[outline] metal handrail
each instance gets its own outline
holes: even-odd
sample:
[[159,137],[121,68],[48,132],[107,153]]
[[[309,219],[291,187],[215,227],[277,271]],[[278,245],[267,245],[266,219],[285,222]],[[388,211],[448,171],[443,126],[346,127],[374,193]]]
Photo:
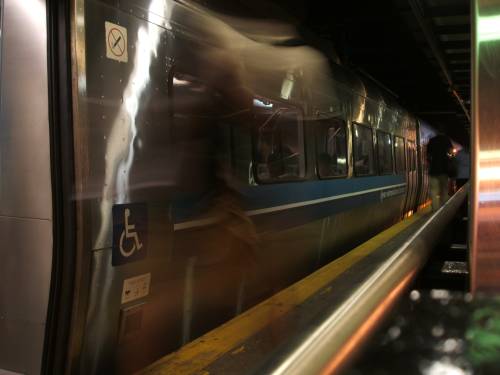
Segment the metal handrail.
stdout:
[[449,223],[462,204],[468,192],[468,184],[466,184],[437,211],[422,222],[385,262],[371,274],[335,310],[319,323],[309,335],[280,358],[270,372],[274,375],[289,374],[327,374],[337,373],[348,361],[390,309],[399,296],[404,292],[426,261],[441,232]]

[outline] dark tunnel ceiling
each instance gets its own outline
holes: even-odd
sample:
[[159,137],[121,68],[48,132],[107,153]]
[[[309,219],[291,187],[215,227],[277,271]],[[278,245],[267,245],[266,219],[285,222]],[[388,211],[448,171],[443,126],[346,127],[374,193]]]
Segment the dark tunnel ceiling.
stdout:
[[[304,41],[333,56],[335,51],[343,64],[367,73],[397,95],[399,102],[416,115],[435,126],[441,125],[451,137],[461,143],[469,142],[470,121],[464,112],[470,112],[470,0],[352,0],[346,1],[302,0],[202,0],[200,2],[219,11],[245,17],[261,17],[284,20],[295,24],[304,37]],[[462,100],[465,110],[452,93],[454,89]]]

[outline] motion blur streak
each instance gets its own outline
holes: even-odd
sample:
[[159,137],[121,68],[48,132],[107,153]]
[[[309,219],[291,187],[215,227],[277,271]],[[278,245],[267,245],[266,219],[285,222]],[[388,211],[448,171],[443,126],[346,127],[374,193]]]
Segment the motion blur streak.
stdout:
[[[134,157],[134,143],[137,133],[136,117],[139,107],[139,102],[144,91],[150,80],[149,70],[152,58],[157,56],[157,47],[160,41],[160,33],[162,29],[152,23],[148,23],[147,29],[143,27],[139,27],[134,59],[134,67],[123,95],[123,102],[111,129],[106,149],[105,172],[105,177],[100,208],[102,221],[97,239],[96,246],[103,243],[109,231],[111,208],[113,203],[123,203],[128,201],[129,185],[129,176]],[[163,15],[168,21],[171,7],[170,2],[165,0],[153,0],[148,11],[153,14]]]
[[[288,71],[283,82],[283,95],[288,97],[294,88],[293,73],[298,67],[307,66],[314,74],[326,77],[320,81],[327,87],[332,85],[328,78],[328,63],[320,53],[309,47],[284,47],[269,45],[263,41],[284,40],[298,36],[291,27],[277,26],[264,22],[251,22],[225,17],[230,25],[220,22],[224,17],[192,5],[191,12],[195,11],[200,22],[196,26],[203,32],[214,37],[223,46],[215,53],[207,51],[207,60],[220,61],[220,65],[227,69],[232,69],[242,75],[241,66],[244,65],[251,68],[244,77],[238,77],[237,81],[244,82],[248,87],[255,79],[255,69],[262,69],[262,62],[266,61],[265,70],[271,72]],[[142,144],[136,141],[138,129],[136,119],[140,106],[141,98],[151,81],[150,74],[152,59],[156,57],[161,34],[163,29],[150,21],[147,26],[138,29],[135,49],[130,49],[129,53],[133,51],[133,68],[123,92],[122,102],[107,138],[105,160],[105,173],[100,204],[100,227],[94,242],[94,248],[102,248],[110,236],[112,204],[125,203],[130,200],[131,187],[129,182],[130,172],[134,163],[134,146]],[[161,14],[167,21],[165,25],[169,30],[179,16],[173,13],[174,5],[170,0],[154,0],[150,3],[148,16],[150,20]],[[174,86],[184,86],[189,82],[174,78]],[[228,82],[215,79],[214,86],[218,87]],[[241,34],[240,29],[244,30],[256,39],[252,39],[246,34]],[[163,181],[163,184],[175,185],[176,181]]]
[[479,17],[478,22],[478,41],[481,42],[492,41],[500,39],[500,15],[492,15],[494,16],[483,17]]
[[349,340],[336,354],[322,371],[321,374],[324,375],[337,373],[346,365],[346,361],[357,351],[360,349],[361,344],[365,341],[367,336],[371,334],[373,329],[378,326],[380,321],[393,305],[401,294],[406,289],[416,273],[416,269],[405,277],[387,296],[376,308],[363,324],[359,328],[349,339]]

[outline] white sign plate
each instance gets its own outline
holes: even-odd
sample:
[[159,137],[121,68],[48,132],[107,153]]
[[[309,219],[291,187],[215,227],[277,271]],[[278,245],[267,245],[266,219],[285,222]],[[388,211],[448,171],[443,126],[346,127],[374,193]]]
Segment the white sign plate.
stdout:
[[128,53],[127,32],[126,28],[116,24],[105,21],[105,33],[106,53],[106,57],[120,62],[128,62]]
[[123,285],[121,301],[122,304],[127,303],[146,296],[149,295],[151,279],[151,273],[145,274],[130,278],[124,280]]

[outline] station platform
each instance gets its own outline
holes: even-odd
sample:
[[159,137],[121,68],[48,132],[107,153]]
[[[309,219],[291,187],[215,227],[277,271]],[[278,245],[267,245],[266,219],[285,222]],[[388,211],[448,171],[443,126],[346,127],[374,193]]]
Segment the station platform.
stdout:
[[[364,362],[353,362],[354,358],[364,358],[359,354],[376,356],[377,345],[364,345],[370,337],[393,335],[399,325],[383,326],[405,311],[415,318],[411,312],[413,307],[400,307],[405,302],[418,303],[419,298],[440,301],[436,296],[455,294],[457,301],[466,301],[467,272],[460,272],[466,265],[466,238],[453,238],[450,233],[465,233],[457,229],[457,220],[463,222],[463,207],[467,193],[466,188],[462,188],[439,210],[433,213],[428,207],[388,229],[300,281],[158,361],[139,373],[144,375],[177,374],[307,374],[348,372],[352,374],[365,373]],[[361,352],[362,347],[371,348],[371,352]],[[444,292],[434,292],[439,288],[449,288]],[[375,342],[388,342],[378,338]]]

